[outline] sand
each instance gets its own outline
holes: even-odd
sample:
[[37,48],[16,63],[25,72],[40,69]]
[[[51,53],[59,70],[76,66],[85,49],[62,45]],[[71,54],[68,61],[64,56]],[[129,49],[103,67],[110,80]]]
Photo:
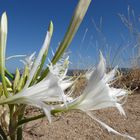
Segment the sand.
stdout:
[[[99,124],[84,113],[80,111],[70,111],[70,112],[59,114],[55,117],[54,116],[51,124],[49,124],[47,118],[45,118],[35,121],[31,122],[26,125],[25,124],[24,133],[24,140],[125,140],[125,139],[121,137],[108,132],[101,126]],[[126,103],[125,103],[124,107],[127,117],[121,116],[117,110],[113,108],[106,109],[94,112],[98,118],[99,118],[107,124],[109,125],[118,131],[122,133],[125,133],[130,135],[136,138],[136,139],[140,139],[140,92],[129,96]],[[31,109],[33,110],[27,110],[30,115],[38,112],[37,110]]]

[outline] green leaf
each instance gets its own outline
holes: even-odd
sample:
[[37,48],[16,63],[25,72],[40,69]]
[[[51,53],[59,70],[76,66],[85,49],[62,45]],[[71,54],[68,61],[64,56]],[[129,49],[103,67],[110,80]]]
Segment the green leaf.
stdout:
[[26,82],[29,75],[29,70],[27,66],[26,65],[23,73],[21,77],[17,86],[17,90],[19,93],[20,89],[21,91],[24,86]]
[[[90,4],[91,0],[79,0],[79,2],[72,17],[71,21],[66,33],[65,34],[65,35],[59,47],[52,60],[52,64],[55,64],[61,57],[66,49],[67,47],[68,49],[68,47],[72,41],[72,40],[78,29],[85,15]],[[47,67],[42,74],[39,80],[40,81],[47,75],[49,71],[48,67]]]
[[12,84],[9,79],[5,76],[5,79],[7,87],[12,87]]
[[3,87],[1,83],[0,86],[0,98],[3,94]]
[[13,86],[14,93],[16,93],[18,82],[19,84],[20,78],[20,73],[18,69],[18,67],[16,70],[15,77],[14,81]]

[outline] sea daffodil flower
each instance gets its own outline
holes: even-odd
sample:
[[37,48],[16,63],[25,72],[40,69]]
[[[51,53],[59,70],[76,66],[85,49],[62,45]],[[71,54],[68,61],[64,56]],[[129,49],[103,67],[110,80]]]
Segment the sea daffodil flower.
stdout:
[[[87,83],[87,85],[84,90],[82,94],[78,97],[72,101],[67,104],[69,105],[67,105],[69,109],[77,109],[81,110],[85,112],[92,118],[103,126],[110,132],[126,137],[130,139],[135,139],[128,135],[119,133],[104,123],[97,119],[94,115],[92,111],[106,108],[111,107],[115,107],[119,110],[121,114],[125,115],[125,113],[123,109],[121,104],[118,102],[120,102],[120,98],[126,96],[127,94],[127,92],[126,91],[122,89],[118,89],[111,87],[110,86],[112,80],[114,80],[114,77],[116,73],[116,68],[114,69],[110,72],[106,74],[106,62],[101,52],[100,57],[100,61],[96,68],[94,68],[86,73]],[[63,106],[62,107],[63,109]]]
[[58,84],[58,78],[54,75],[51,73],[49,73],[46,78],[37,84],[34,85],[23,90],[15,95],[8,98],[4,100],[1,104],[27,104],[35,106],[40,108],[44,110],[44,112],[47,116],[49,121],[51,121],[50,112],[53,108],[54,107],[49,105],[49,106],[44,103],[46,100],[51,102],[53,100],[51,99],[56,99],[56,101],[60,99],[61,99],[62,102],[62,96],[63,92],[61,88]]
[[[38,83],[34,85],[29,87],[29,85],[40,64],[40,62],[45,51],[48,46],[50,40],[49,33],[48,31],[46,37],[46,38],[42,48],[40,51],[38,56],[34,62],[30,72],[30,74],[29,78],[26,83],[23,89],[18,93],[16,93],[16,95],[8,97],[8,98],[1,102],[0,103],[1,104],[28,104],[39,107],[40,108],[44,110],[44,112],[47,116],[49,121],[51,121],[50,112],[53,108],[53,106],[45,104],[46,101],[50,102],[55,101],[63,101],[65,104],[66,106],[66,95],[64,95],[63,89],[62,87],[64,86],[60,86],[60,78],[57,76],[55,75],[58,73],[54,73],[54,74],[50,71],[46,77],[41,81]],[[59,67],[60,69],[62,68],[60,67]]]
[[125,95],[128,93],[121,89],[116,89],[110,86],[109,81],[110,83],[113,79],[115,75],[115,69],[110,72],[107,75],[106,72],[106,67],[105,60],[102,55],[101,53],[100,55],[100,61],[97,67],[98,68],[95,68],[91,71],[86,73],[87,77],[88,83],[81,96],[80,96],[71,104],[77,104],[76,107],[77,108],[81,109],[86,111],[87,109],[90,110],[96,110],[108,107],[117,107],[122,114],[125,114],[122,107],[120,106],[122,105],[118,103],[118,99],[117,96],[120,95]]
[[[58,81],[59,85],[63,91],[64,91],[72,86],[74,83],[75,82],[72,77],[68,76],[67,75],[68,68],[69,64],[69,55],[68,57],[64,58],[66,57],[63,58],[63,57],[54,65],[50,62],[49,68],[50,72],[54,74],[59,79]],[[68,94],[65,94],[63,95],[65,100],[69,102],[70,101],[74,98],[70,97],[69,96]]]
[[69,63],[69,56],[65,58],[62,57],[54,66],[52,63],[50,63],[49,68],[50,71],[59,78],[59,83],[63,91],[64,91],[70,87],[74,82],[71,77],[67,76],[67,74]]

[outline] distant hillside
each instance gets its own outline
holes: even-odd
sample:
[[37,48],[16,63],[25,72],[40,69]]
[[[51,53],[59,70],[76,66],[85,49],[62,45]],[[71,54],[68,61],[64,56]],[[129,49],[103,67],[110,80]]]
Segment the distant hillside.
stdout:
[[[67,74],[68,76],[79,75],[80,73],[84,74],[87,70],[83,70],[79,69],[80,70],[76,69],[70,69],[70,71],[69,69]],[[119,68],[120,71],[124,73],[127,73],[128,72],[132,70],[129,68]],[[1,75],[0,77],[0,83],[1,81]],[[22,73],[22,69],[20,72]],[[14,74],[13,73],[13,75],[14,75]],[[9,78],[10,80],[10,77]]]

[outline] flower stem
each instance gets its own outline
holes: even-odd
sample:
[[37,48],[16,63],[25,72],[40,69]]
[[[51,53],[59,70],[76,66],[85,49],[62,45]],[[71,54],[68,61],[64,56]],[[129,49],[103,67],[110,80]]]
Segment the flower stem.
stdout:
[[16,138],[16,132],[17,120],[17,116],[14,116],[14,105],[9,105],[10,113],[10,117],[9,128],[9,132],[10,136],[9,134],[11,140],[15,140]]
[[17,140],[22,140],[23,136],[23,131],[22,126],[20,126],[17,131]]
[[18,122],[18,126],[20,126],[28,122],[32,121],[45,117],[45,114],[40,114],[40,115],[33,117],[28,118],[21,120]]
[[8,140],[6,135],[4,131],[0,125],[0,138],[1,140],[1,136],[3,140]]
[[[24,119],[19,121],[17,126],[19,127],[20,126],[31,121],[32,121],[42,118],[46,116],[45,114],[42,114],[32,117]],[[53,115],[60,112],[66,112],[67,110],[68,109],[65,109],[61,110],[52,110],[51,113]]]
[[[23,127],[21,126],[19,126],[17,130],[17,140],[22,140],[23,136]],[[25,109],[26,106],[24,105],[22,105],[20,109],[19,109],[21,113],[18,117],[18,121],[19,121],[23,118]]]

